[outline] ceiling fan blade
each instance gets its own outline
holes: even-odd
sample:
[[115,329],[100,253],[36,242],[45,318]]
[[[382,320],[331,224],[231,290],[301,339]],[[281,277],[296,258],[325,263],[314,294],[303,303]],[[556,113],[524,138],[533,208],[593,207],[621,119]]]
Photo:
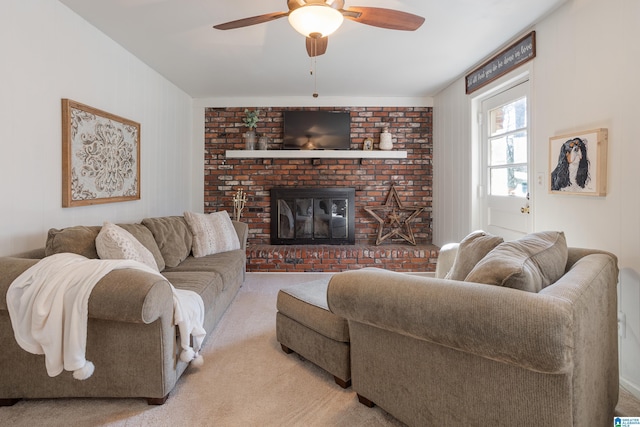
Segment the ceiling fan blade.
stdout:
[[345,18],[349,19],[353,21],[373,26],[382,28],[407,31],[413,31],[418,29],[426,20],[422,17],[409,13],[385,8],[367,7],[350,7],[342,11]]
[[220,30],[226,30],[240,28],[263,23],[275,20],[289,15],[289,12],[275,12],[273,13],[267,14],[231,21],[226,23],[215,25],[213,28]]
[[316,38],[306,37],[306,49],[309,57],[313,57],[322,55],[326,52],[328,44],[328,37],[320,37]]

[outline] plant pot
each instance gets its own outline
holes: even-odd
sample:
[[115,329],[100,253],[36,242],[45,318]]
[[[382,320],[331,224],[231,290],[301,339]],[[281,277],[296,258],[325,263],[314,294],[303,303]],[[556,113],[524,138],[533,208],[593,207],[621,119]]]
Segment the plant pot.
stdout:
[[245,149],[248,150],[253,150],[255,149],[256,137],[256,132],[254,131],[249,131],[244,134],[245,142]]

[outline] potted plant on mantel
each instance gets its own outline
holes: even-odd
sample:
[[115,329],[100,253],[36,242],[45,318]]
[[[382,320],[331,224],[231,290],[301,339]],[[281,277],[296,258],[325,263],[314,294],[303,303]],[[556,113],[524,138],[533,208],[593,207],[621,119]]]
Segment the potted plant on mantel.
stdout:
[[244,134],[245,140],[245,148],[248,150],[252,150],[255,148],[256,134],[255,129],[259,120],[259,110],[255,110],[251,111],[249,109],[245,109],[244,112],[245,116],[242,120],[244,124],[249,130]]

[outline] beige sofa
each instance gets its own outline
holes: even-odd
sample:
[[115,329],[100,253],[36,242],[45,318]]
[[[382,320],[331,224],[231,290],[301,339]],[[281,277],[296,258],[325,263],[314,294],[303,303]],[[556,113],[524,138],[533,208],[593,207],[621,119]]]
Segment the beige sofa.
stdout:
[[[73,252],[92,258],[98,258],[95,241],[101,226],[87,227],[79,226],[49,231],[46,247],[20,256],[0,258],[0,378],[0,405],[10,405],[23,398],[92,397],[147,397],[149,404],[162,404],[188,365],[179,359],[180,349],[176,328],[173,324],[173,298],[169,283],[150,273],[132,269],[116,270],[109,273],[98,282],[90,295],[86,353],[97,369],[90,378],[80,381],[72,378],[71,372],[66,371],[55,377],[48,377],[43,356],[25,352],[15,341],[6,302],[6,293],[14,279],[44,256],[62,252]],[[246,259],[247,224],[232,221],[240,243],[240,249],[194,258],[191,252],[193,236],[183,216],[146,218],[140,224],[119,224],[151,251],[163,276],[177,288],[193,290],[202,297],[205,308],[204,326],[207,333],[211,332],[237,293],[244,279]]]
[[528,292],[504,287],[442,278],[450,269],[459,245],[443,247],[436,277],[424,277],[374,269],[344,272],[334,275],[326,292],[331,312],[348,319],[351,349],[352,384],[361,402],[370,406],[376,404],[410,426],[603,426],[610,425],[619,392],[616,307],[617,259],[611,254],[586,249],[568,248],[564,275],[538,292]]

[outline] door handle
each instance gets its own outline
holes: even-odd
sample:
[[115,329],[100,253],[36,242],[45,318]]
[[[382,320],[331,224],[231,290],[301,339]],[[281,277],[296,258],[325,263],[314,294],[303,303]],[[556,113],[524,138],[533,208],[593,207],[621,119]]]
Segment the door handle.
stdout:
[[526,205],[520,209],[521,213],[526,214],[530,214],[530,207],[529,203],[530,195],[531,194],[527,193],[526,198]]

